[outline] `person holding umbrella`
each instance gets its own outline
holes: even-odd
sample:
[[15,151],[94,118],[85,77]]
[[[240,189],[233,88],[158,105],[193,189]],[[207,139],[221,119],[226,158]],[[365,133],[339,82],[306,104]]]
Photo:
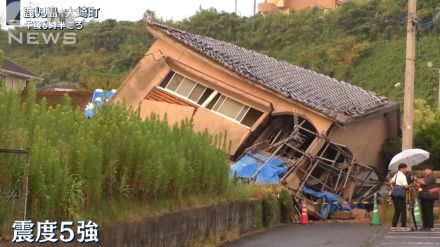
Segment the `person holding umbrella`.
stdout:
[[[397,179],[399,172],[403,171],[402,173],[409,170],[413,166],[417,165],[426,160],[429,159],[430,154],[426,151],[421,149],[407,149],[394,156],[390,162],[389,166],[389,170],[399,171],[395,174],[396,179],[390,181],[397,183],[398,179]],[[404,204],[406,200],[406,189],[408,185],[407,177],[405,176],[406,183],[401,181],[400,184],[406,184],[406,186],[393,186],[392,193],[393,202],[395,197],[403,197]],[[403,209],[405,213],[400,213],[402,217],[406,216],[406,204],[404,207],[401,204],[402,199],[397,199],[394,204],[395,210],[395,215],[394,216],[398,218],[396,219],[393,218],[393,225],[392,230],[396,230],[395,226],[396,227],[399,216],[396,212],[399,212]],[[414,211],[411,211],[412,216],[414,223],[415,228],[417,228],[415,220]],[[404,227],[402,230],[409,230],[404,223],[402,218],[402,223]],[[401,169],[402,167],[406,167],[406,169]],[[405,194],[404,197],[400,194]]]
[[406,226],[407,217],[406,212],[406,190],[408,186],[406,174],[408,171],[408,166],[402,162],[398,166],[398,170],[396,174],[391,178],[390,182],[392,185],[392,189],[391,196],[393,201],[394,209],[394,213],[392,221],[392,226],[391,231],[397,231],[397,223],[401,217],[401,231],[410,231]]
[[422,214],[423,224],[422,231],[433,231],[434,224],[434,220],[433,205],[435,200],[438,200],[439,195],[438,190],[436,183],[436,178],[433,174],[431,167],[427,166],[424,170],[424,178],[415,178],[416,182],[422,187],[419,190],[419,194]]

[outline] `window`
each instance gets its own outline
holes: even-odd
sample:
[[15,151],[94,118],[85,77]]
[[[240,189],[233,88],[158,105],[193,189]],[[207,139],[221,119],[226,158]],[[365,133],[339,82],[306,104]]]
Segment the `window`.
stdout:
[[241,112],[244,107],[248,108],[248,107],[237,101],[230,98],[227,98],[218,110],[218,112],[229,117],[239,121],[238,116],[240,112]]
[[246,126],[250,127],[259,119],[262,114],[262,112],[250,107],[231,98],[221,94],[217,94],[209,104],[208,104],[206,108],[219,113],[230,118],[235,120]]
[[244,117],[241,122],[242,124],[250,127],[251,126],[261,117],[262,114],[263,113],[253,108],[250,108],[249,110]]
[[190,79],[171,71],[160,84],[159,86],[176,94],[181,97],[226,117],[242,124],[250,128],[259,118],[263,113],[234,99],[229,97]]
[[209,88],[207,88],[204,92],[199,99],[197,103],[200,105],[204,104],[211,95],[213,94],[214,90],[213,90]]
[[197,84],[197,83],[193,81],[186,78],[184,78],[180,83],[180,84],[177,88],[175,92],[187,98]]
[[[165,77],[164,81],[160,85],[160,87],[167,89],[195,103],[200,104],[204,102],[200,100],[204,95],[205,99],[214,91],[209,89],[205,86],[194,81],[188,78],[183,77],[183,76],[173,72],[171,72]],[[207,96],[203,94],[207,91]]]

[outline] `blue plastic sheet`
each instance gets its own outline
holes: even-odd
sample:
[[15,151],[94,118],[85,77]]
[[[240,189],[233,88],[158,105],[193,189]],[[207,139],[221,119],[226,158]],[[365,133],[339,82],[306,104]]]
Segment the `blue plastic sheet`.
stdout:
[[102,107],[107,101],[111,100],[111,99],[116,91],[116,90],[105,91],[101,89],[96,89],[93,94],[91,100],[86,107],[84,113],[87,118],[91,118],[94,115],[96,108]]
[[287,168],[282,165],[286,162],[285,161],[276,157],[270,157],[258,152],[253,152],[245,155],[239,160],[234,164],[230,166],[230,174],[237,177],[242,178],[250,178],[261,168],[257,176],[255,182],[261,184],[280,184],[280,178],[283,174],[287,172]]
[[329,203],[327,205],[323,205],[323,203],[320,207],[320,213],[323,217],[328,218],[328,217],[332,212],[340,210],[345,211],[351,211],[351,207],[349,205],[345,205],[341,203],[341,199],[338,195],[328,192],[323,191],[321,192],[316,191],[309,188],[305,186],[303,186],[302,191],[303,193],[308,195],[315,199],[324,199],[324,201]]

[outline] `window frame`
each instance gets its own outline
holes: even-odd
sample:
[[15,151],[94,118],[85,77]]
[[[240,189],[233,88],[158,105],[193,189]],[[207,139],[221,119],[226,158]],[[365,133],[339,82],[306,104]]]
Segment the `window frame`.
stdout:
[[[199,106],[202,106],[202,104],[199,104],[198,101],[203,95],[208,88],[206,85],[202,84],[197,81],[192,79],[192,78],[177,73],[173,71],[174,75],[170,78],[165,87],[161,87],[159,84],[157,87],[175,96],[185,100],[189,101],[189,102]],[[182,83],[183,79],[184,81],[186,79],[187,79],[196,83],[195,84],[189,93],[187,97],[176,92],[180,87]],[[176,88],[176,91],[174,91],[170,89],[167,88],[169,84],[173,79],[176,74],[177,74],[183,77],[179,84]],[[201,94],[197,99],[197,101],[194,101],[191,99],[189,97],[194,90],[199,84],[202,86],[206,87],[205,88]],[[210,97],[206,98],[209,99],[209,98]]]
[[[174,73],[164,87],[160,86],[162,84],[160,83],[155,87],[181,99],[188,101],[193,104],[203,108],[211,112],[229,120],[242,126],[246,128],[251,129],[253,125],[252,126],[248,126],[241,123],[248,113],[251,108],[261,112],[263,116],[264,112],[238,100],[223,93],[209,87],[204,84],[197,81],[185,75],[178,73],[172,70],[170,71]],[[242,108],[240,109],[235,117],[236,118],[239,116],[244,107],[248,107],[247,108],[241,119],[237,120],[218,111],[223,105],[228,98],[242,104]],[[195,82],[194,86],[189,93],[187,97],[176,92],[180,87],[182,83],[185,79]],[[204,89],[196,101],[189,98],[191,94],[195,89],[198,85],[202,85],[200,86],[206,87]],[[167,88],[169,84],[173,79],[177,75],[183,77],[179,84],[174,91]],[[206,99],[203,103],[199,104],[198,102],[203,95],[208,89],[213,90],[213,91]],[[218,93],[220,96],[214,104],[211,110],[206,107],[215,99],[215,98]],[[213,110],[216,106],[223,95],[224,99],[220,105],[217,110]]]

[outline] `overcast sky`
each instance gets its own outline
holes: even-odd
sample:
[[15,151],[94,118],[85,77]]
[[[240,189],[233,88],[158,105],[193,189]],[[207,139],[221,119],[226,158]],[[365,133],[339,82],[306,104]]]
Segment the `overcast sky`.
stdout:
[[[71,0],[67,1],[63,0],[21,0],[21,10],[30,3],[35,6],[42,7],[47,7],[54,6],[60,8],[65,8],[81,6],[88,6],[100,8],[100,20],[112,18],[119,20],[124,20],[135,21],[141,19],[145,10],[149,9],[155,11],[158,16],[167,19],[180,20],[194,14],[200,6],[204,9],[212,7],[228,12],[233,12],[235,7],[235,0],[121,0]],[[238,14],[244,16],[248,16],[252,14],[253,8],[253,0],[237,0],[238,4]],[[2,18],[4,18],[5,14],[4,12],[6,0],[0,0],[1,5],[0,9]],[[263,0],[257,0],[257,2],[261,2]]]

